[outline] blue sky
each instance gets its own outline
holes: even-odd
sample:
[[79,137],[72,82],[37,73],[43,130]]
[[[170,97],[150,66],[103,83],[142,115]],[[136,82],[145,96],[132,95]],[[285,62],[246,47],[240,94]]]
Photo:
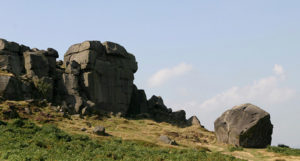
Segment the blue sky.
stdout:
[[94,40],[118,42],[136,56],[139,65],[139,69],[135,76],[135,82],[139,88],[145,89],[148,98],[154,94],[162,96],[168,106],[176,110],[185,109],[188,116],[197,115],[202,123],[211,130],[213,129],[213,121],[225,111],[235,105],[248,102],[255,104],[269,112],[274,125],[273,144],[283,143],[300,148],[300,126],[298,126],[300,109],[300,84],[299,70],[300,66],[300,9],[300,1],[293,0],[283,1],[276,0],[226,1],[187,1],[183,2],[171,0],[159,1],[139,1],[135,0],[121,1],[82,1],[60,0],[44,1],[30,0],[22,1],[11,0],[2,2],[0,8],[0,37],[8,40],[43,49],[53,47],[59,51],[61,60],[69,45],[87,40]]

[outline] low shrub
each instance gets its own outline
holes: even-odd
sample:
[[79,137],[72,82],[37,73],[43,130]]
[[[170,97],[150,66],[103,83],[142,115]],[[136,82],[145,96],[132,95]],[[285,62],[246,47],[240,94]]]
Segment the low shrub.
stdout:
[[286,155],[300,156],[300,149],[295,149],[287,147],[270,146],[269,146],[267,147],[267,151],[272,152],[278,153]]
[[232,146],[228,146],[228,150],[231,152],[238,151],[243,151],[243,148],[239,146],[234,146],[230,145]]

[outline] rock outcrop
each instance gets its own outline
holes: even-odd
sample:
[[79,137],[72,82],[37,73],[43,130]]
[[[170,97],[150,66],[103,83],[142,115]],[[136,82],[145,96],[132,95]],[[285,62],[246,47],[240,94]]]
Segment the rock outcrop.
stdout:
[[[66,70],[63,76],[64,83],[66,86],[68,96],[67,103],[68,106],[74,106],[76,112],[80,112],[82,109],[89,108],[89,110],[99,110],[110,111],[115,113],[120,112],[124,114],[128,111],[133,87],[134,74],[137,70],[137,63],[134,56],[126,51],[122,46],[111,42],[106,42],[102,44],[98,41],[85,41],[84,43],[72,45],[64,56],[64,61]],[[86,101],[90,101],[96,108],[92,109]]]
[[123,46],[113,42],[87,41],[70,46],[64,56],[64,61],[55,61],[58,57],[58,52],[54,49],[50,48],[43,50],[32,48],[2,39],[0,39],[0,98],[14,100],[45,99],[49,102],[59,105],[65,113],[86,115],[91,114],[99,114],[105,112],[112,112],[119,115],[128,117],[147,116],[157,121],[165,121],[171,123],[182,125],[187,125],[187,121],[183,110],[174,112],[165,106],[161,97],[153,96],[148,100],[144,91],[137,88],[134,84],[134,74],[138,68],[135,56],[127,51]]
[[198,118],[195,116],[191,116],[187,121],[190,126],[196,126],[203,127],[200,122]]
[[252,104],[241,104],[243,105],[236,106],[229,110],[225,112],[214,122],[215,130],[216,135],[218,142],[240,146],[247,148],[264,148],[271,144],[271,137],[273,129],[273,125],[271,124],[270,117],[269,113]]

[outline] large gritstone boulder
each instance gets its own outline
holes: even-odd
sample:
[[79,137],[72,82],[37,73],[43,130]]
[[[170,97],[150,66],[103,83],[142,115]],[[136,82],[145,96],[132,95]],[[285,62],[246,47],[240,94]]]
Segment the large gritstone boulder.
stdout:
[[236,106],[231,109],[226,111],[214,122],[215,130],[218,142],[240,146],[247,148],[264,148],[271,144],[271,137],[273,129],[273,125],[271,123],[270,118],[270,114],[256,106],[251,104],[241,104],[243,105]]
[[[68,106],[72,108],[74,107],[76,112],[84,111],[89,108],[89,104],[94,104],[93,109],[89,109],[94,111],[100,110],[125,114],[128,110],[132,95],[134,74],[137,70],[137,63],[134,56],[126,51],[123,47],[118,44],[110,42],[101,43],[100,41],[85,41],[83,43],[72,45],[66,53],[64,57],[64,63],[66,70],[63,76],[67,91],[67,99],[66,99]],[[87,104],[88,101],[92,103]]]

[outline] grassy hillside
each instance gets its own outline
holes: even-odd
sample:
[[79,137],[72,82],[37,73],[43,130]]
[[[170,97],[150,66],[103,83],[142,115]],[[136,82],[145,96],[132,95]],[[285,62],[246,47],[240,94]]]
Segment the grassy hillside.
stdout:
[[69,134],[59,129],[52,124],[46,124],[40,127],[29,121],[25,121],[19,119],[11,121],[10,123],[1,122],[0,128],[0,155],[2,160],[129,160],[127,161],[136,160],[201,160],[205,161],[220,160],[229,161],[240,160],[233,157],[215,152],[207,152],[207,149],[199,149],[191,148],[181,149],[161,147],[152,143],[141,141],[125,141],[119,138],[113,137],[108,139],[96,140],[91,139],[87,135]]
[[[213,161],[218,160],[251,160],[255,161],[268,160],[272,161],[279,160],[300,160],[300,156],[292,154],[288,155],[273,149],[256,149],[238,148],[216,143],[216,141],[214,133],[198,126],[194,126],[182,128],[163,122],[160,123],[145,119],[138,120],[128,119],[107,115],[103,117],[94,116],[81,118],[77,115],[64,117],[63,113],[58,112],[50,105],[44,102],[29,103],[24,101],[6,101],[1,103],[0,108],[0,142],[0,160],[205,160]],[[175,140],[179,145],[175,146],[162,143],[158,140],[160,135],[166,135]],[[92,130],[97,125],[105,126],[108,136],[99,136],[94,134]],[[83,128],[87,129],[84,131],[80,130]],[[11,107],[14,107],[12,111]]]

